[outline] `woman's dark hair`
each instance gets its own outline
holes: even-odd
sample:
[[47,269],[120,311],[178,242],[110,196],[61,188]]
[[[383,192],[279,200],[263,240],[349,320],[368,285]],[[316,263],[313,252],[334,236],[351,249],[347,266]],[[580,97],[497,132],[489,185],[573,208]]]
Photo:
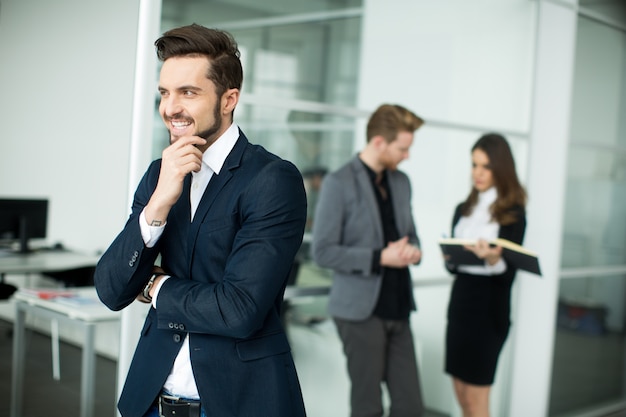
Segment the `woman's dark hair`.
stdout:
[[164,33],[160,38],[155,41],[156,52],[159,60],[164,61],[172,57],[189,56],[207,56],[210,61],[209,70],[207,77],[215,84],[218,97],[222,96],[225,91],[232,88],[241,89],[243,78],[243,72],[240,59],[240,53],[236,42],[230,33],[215,29],[211,29],[195,24],[172,29]]
[[[484,152],[488,157],[493,179],[497,192],[497,198],[491,207],[492,218],[501,225],[513,224],[516,220],[516,208],[522,208],[526,206],[527,195],[525,190],[519,181],[516,171],[514,159],[509,145],[505,138],[501,135],[496,133],[488,133],[479,138],[472,148],[472,152],[478,149]],[[462,214],[466,216],[471,213],[478,200],[478,190],[473,187],[463,206],[462,210]]]

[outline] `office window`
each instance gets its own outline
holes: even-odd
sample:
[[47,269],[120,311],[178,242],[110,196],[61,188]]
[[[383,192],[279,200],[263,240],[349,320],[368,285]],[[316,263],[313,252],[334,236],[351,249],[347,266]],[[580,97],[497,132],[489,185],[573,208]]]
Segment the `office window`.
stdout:
[[557,415],[626,406],[626,182],[626,125],[623,116],[626,105],[626,32],[586,17],[580,17],[578,21],[577,43],[572,106],[571,132],[565,204],[563,216],[562,274],[559,293],[550,407],[550,415]]

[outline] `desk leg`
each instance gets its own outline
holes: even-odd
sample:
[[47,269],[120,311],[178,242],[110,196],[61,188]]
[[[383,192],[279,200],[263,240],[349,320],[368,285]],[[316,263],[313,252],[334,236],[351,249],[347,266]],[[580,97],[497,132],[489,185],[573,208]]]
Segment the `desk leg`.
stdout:
[[95,327],[93,323],[87,323],[85,326],[85,337],[82,355],[81,386],[81,402],[80,406],[81,410],[81,416],[88,417],[92,417],[94,413],[95,372],[95,351],[94,347]]
[[52,362],[52,367],[53,379],[59,382],[61,378],[60,371],[60,357],[59,334],[59,322],[55,319],[51,319],[51,340]]
[[10,410],[11,417],[20,417],[22,413],[23,388],[25,341],[24,333],[25,317],[25,312],[21,306],[21,302],[16,302],[16,313],[13,331],[13,353],[12,376],[12,390]]

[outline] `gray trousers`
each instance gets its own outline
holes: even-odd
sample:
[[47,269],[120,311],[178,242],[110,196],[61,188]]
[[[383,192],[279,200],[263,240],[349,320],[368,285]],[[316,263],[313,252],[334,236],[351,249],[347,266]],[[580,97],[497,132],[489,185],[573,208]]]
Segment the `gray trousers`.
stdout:
[[389,417],[420,417],[424,409],[412,335],[409,320],[395,321],[382,320],[373,316],[363,321],[350,321],[333,318],[342,341],[351,383],[351,417],[383,417],[382,390],[381,383],[386,383],[391,403]]

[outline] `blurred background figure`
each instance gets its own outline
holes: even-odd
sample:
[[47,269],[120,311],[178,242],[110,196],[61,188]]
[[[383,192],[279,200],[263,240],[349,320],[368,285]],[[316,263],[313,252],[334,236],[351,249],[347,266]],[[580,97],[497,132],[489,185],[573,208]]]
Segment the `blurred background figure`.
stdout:
[[472,187],[467,199],[456,207],[452,224],[452,237],[477,239],[478,244],[465,247],[484,260],[484,265],[456,265],[446,260],[446,268],[456,276],[453,284],[448,311],[448,323],[446,335],[446,354],[445,371],[452,376],[456,398],[463,411],[463,417],[489,417],[489,393],[494,380],[498,358],[508,334],[510,323],[510,293],[516,270],[501,257],[502,247],[490,246],[488,242],[497,238],[502,238],[521,244],[524,236],[526,225],[525,211],[526,193],[518,179],[512,154],[508,142],[500,134],[490,133],[481,137],[472,148]]

